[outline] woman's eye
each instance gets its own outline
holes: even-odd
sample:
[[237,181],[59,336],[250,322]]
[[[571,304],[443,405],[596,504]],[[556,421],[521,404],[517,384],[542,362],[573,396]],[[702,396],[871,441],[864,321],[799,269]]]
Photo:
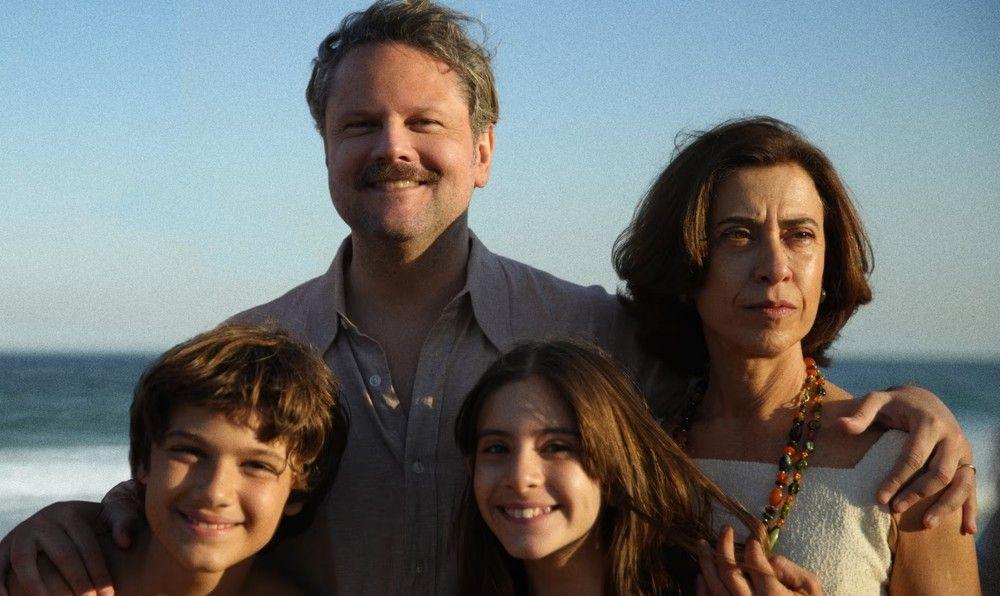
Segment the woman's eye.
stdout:
[[738,243],[749,241],[751,237],[749,230],[742,228],[729,228],[721,232],[721,238]]
[[807,229],[790,231],[787,237],[792,241],[801,243],[810,242],[816,238],[815,232]]

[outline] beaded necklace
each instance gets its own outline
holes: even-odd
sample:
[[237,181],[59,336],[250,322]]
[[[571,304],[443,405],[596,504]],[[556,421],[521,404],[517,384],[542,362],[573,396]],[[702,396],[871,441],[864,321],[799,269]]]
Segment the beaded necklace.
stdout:
[[[815,437],[819,430],[823,399],[826,395],[825,379],[812,357],[805,357],[806,376],[797,400],[797,409],[783,454],[779,460],[774,486],[768,497],[768,503],[760,517],[767,529],[768,544],[771,550],[775,548],[782,529],[800,491],[803,474],[808,465],[807,460],[815,448]],[[673,430],[673,437],[682,449],[688,451],[688,439],[693,418],[707,389],[707,381],[700,379],[681,414],[680,424]],[[812,402],[810,420],[806,423],[808,402]]]

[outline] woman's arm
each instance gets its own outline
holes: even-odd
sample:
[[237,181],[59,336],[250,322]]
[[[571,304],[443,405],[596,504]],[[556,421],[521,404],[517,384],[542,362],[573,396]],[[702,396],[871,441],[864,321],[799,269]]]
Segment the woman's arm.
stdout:
[[894,514],[895,536],[894,560],[890,580],[890,594],[908,595],[926,595],[959,594],[975,596],[981,593],[973,536],[961,533],[962,514],[960,510],[954,510],[942,516],[939,523],[931,529],[925,529],[923,518],[926,511],[941,495],[932,495],[921,500],[901,514]]

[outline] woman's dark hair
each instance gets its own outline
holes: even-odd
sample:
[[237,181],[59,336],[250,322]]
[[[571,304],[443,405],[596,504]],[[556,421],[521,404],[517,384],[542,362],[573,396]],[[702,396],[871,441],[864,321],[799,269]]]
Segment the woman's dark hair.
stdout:
[[707,371],[708,357],[700,319],[691,298],[703,284],[709,261],[708,224],[715,193],[724,177],[735,169],[793,163],[803,168],[813,181],[823,203],[826,246],[823,286],[827,296],[819,306],[815,323],[802,342],[804,354],[811,356],[821,365],[829,364],[824,353],[859,306],[870,302],[872,295],[867,280],[873,262],[870,242],[846,188],[827,156],[790,125],[767,116],[728,121],[706,132],[691,135],[676,148],[675,155],[638,205],[632,221],[617,239],[613,253],[614,267],[626,286],[619,296],[629,311],[639,320],[640,338],[646,349],[687,375],[703,375]]
[[471,471],[458,520],[459,586],[462,596],[526,594],[527,580],[522,562],[509,556],[484,521],[475,501],[472,485],[477,450],[479,418],[487,401],[503,386],[535,376],[545,380],[566,403],[575,416],[580,435],[583,469],[602,486],[602,509],[598,519],[599,537],[608,561],[606,593],[618,595],[658,595],[691,587],[698,568],[693,554],[698,539],[713,539],[712,512],[717,506],[734,514],[760,539],[760,524],[705,476],[659,425],[632,380],[608,357],[592,346],[568,340],[522,343],[503,355],[484,373],[469,394],[458,415],[455,432],[459,448],[466,457]]

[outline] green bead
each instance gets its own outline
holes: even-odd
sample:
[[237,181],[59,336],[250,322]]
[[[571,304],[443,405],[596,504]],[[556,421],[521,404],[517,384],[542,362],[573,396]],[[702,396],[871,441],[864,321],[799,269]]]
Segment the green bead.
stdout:
[[780,513],[781,518],[786,518],[790,512],[792,505],[791,503],[787,502],[782,506]]
[[805,448],[807,452],[813,452],[815,448],[815,444],[814,442],[810,440],[805,442]]
[[789,485],[788,489],[789,493],[793,495],[797,495],[798,494],[800,490],[800,486],[798,482],[793,482]]
[[774,527],[768,531],[768,538],[769,550],[773,551],[778,540],[780,535],[780,527]]
[[798,471],[802,471],[808,467],[808,462],[804,459],[802,459],[797,462],[795,467]]
[[779,470],[784,471],[788,471],[792,466],[792,462],[791,458],[788,454],[784,454],[779,461]]

